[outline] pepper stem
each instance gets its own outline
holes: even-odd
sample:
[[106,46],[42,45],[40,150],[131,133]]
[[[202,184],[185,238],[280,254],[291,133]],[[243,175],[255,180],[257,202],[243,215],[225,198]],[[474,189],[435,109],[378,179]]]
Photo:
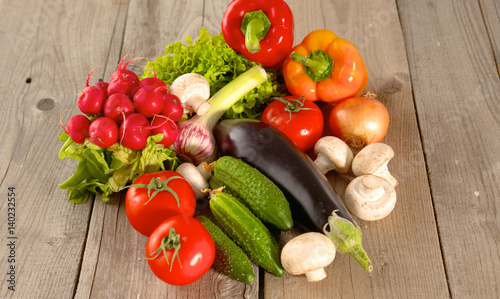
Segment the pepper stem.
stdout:
[[306,57],[305,57],[298,53],[294,52],[290,55],[290,60],[301,63],[307,75],[315,82],[321,81],[331,77],[331,73],[333,69],[334,62],[332,58],[328,54],[322,50],[316,50],[318,51],[313,51]]
[[[332,241],[339,252],[348,254],[354,258],[368,273],[371,273],[373,269],[372,263],[362,246],[362,236],[360,228],[352,222],[341,217],[336,214],[336,211],[333,211],[331,216],[328,219],[328,223],[324,225],[323,231]],[[326,228],[328,226],[331,228],[328,232]]]
[[245,13],[242,23],[241,28],[242,33],[245,35],[245,45],[249,53],[253,54],[261,51],[260,42],[267,34],[271,25],[270,21],[266,14],[263,11],[259,10]]

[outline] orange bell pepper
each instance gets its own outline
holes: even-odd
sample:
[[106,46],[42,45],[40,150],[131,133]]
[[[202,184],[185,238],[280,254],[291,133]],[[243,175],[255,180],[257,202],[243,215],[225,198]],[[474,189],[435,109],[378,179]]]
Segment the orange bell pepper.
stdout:
[[288,56],[283,67],[283,74],[288,91],[293,95],[298,96],[302,96],[311,101],[338,102],[355,96],[361,93],[366,87],[368,80],[368,74],[364,63],[359,53],[353,44],[346,40],[338,37],[330,30],[321,29],[309,33],[300,44],[296,45],[292,50],[292,54]]

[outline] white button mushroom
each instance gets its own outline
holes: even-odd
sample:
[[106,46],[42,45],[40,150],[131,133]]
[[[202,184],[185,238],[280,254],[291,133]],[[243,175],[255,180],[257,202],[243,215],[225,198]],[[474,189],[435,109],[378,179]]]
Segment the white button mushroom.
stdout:
[[210,89],[209,84],[205,77],[201,75],[194,73],[188,73],[180,76],[173,81],[170,87],[170,93],[176,95],[184,106],[188,105],[198,115],[202,115],[207,113],[210,108],[210,105],[207,100],[209,99],[210,95]]
[[193,189],[195,193],[197,199],[203,198],[206,194],[201,190],[205,190],[209,188],[208,181],[212,175],[211,171],[213,170],[213,164],[209,164],[205,162],[197,166],[191,163],[181,163],[175,170],[180,174],[189,182]]
[[359,176],[363,175],[372,174],[383,178],[389,181],[394,188],[398,185],[398,181],[391,175],[387,167],[388,162],[394,157],[394,152],[392,148],[388,145],[383,143],[373,143],[363,148],[354,158],[352,162],[352,171],[355,176]]
[[314,282],[322,280],[327,276],[324,268],[333,262],[336,252],[335,246],[331,240],[326,236],[320,233],[314,232],[308,232],[295,237],[285,244],[281,252],[281,261],[282,265],[287,272],[293,275],[298,275],[305,274],[308,282]]
[[356,178],[347,186],[345,193],[345,202],[348,209],[355,215],[361,219],[368,221],[373,221],[382,219],[391,213],[395,206],[396,202],[396,193],[394,188],[386,179],[373,175],[364,175]]
[[317,156],[314,162],[319,167],[321,171],[325,174],[331,170],[344,174],[349,172],[353,158],[353,153],[351,149],[345,142],[338,138],[333,136],[324,136],[317,141],[314,148],[314,151]]

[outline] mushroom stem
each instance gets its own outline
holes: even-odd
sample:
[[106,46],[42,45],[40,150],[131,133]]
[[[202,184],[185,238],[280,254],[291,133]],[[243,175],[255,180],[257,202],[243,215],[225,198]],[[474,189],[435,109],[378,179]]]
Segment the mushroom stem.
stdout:
[[340,139],[336,137],[332,136],[324,136],[317,141],[314,148],[314,152],[316,153],[317,157],[314,163],[316,164],[323,174],[325,174],[331,170],[333,170],[338,173],[342,173],[344,174],[349,172],[353,158],[353,154],[352,151],[346,143]]
[[322,155],[318,155],[315,161],[313,162],[316,164],[323,174],[329,173],[328,172],[331,170],[338,172],[338,168],[334,167],[332,167],[330,160],[326,157]]
[[210,105],[205,98],[198,94],[193,94],[186,102],[186,104],[190,106],[194,111],[195,113],[199,115],[203,115],[207,113],[210,108]]
[[201,162],[197,167],[200,173],[207,182],[212,176],[212,172],[214,167],[215,162],[213,162],[209,164],[206,162]]
[[380,177],[372,176],[364,176],[361,181],[359,192],[361,194],[367,198],[367,201],[375,201],[380,199],[385,194],[383,185],[381,179],[378,178]]
[[178,97],[185,109],[194,111],[198,115],[204,115],[209,111],[210,107],[208,100],[210,96],[210,87],[206,78],[196,73],[186,73],[176,78],[172,83],[170,87],[170,92]]
[[325,268],[321,268],[319,269],[305,273],[306,278],[308,282],[316,282],[326,278],[327,275],[324,269]]
[[382,143],[372,143],[363,148],[354,158],[352,162],[352,171],[355,176],[357,176],[372,174],[385,179],[394,187],[398,186],[398,181],[392,176],[388,169],[388,163],[394,156],[394,151],[389,145]]
[[396,178],[393,177],[389,171],[387,165],[389,161],[387,161],[384,165],[375,172],[374,175],[378,176],[387,180],[388,181],[389,181],[392,186],[396,187],[399,183]]
[[345,191],[345,203],[351,213],[364,220],[369,221],[379,220],[390,214],[394,208],[396,203],[396,193],[393,186],[385,179],[375,175],[364,175],[354,179],[347,187]]
[[201,190],[208,189],[208,184],[207,180],[211,175],[211,169],[203,165],[205,163],[199,164],[201,165],[196,166],[190,163],[185,162],[180,165],[176,168],[176,172],[180,174],[189,182],[195,193],[197,199],[201,199],[201,198],[205,197],[205,193]]

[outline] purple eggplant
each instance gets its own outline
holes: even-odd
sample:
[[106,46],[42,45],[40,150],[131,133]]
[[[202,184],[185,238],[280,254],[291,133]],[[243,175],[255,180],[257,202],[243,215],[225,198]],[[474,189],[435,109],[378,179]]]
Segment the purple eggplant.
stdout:
[[[282,190],[290,204],[293,219],[308,229],[314,231],[323,232],[332,239],[338,251],[350,254],[368,271],[372,269],[371,262],[361,245],[361,232],[342,201],[325,176],[308,156],[299,149],[285,136],[275,128],[259,120],[247,119],[229,119],[218,122],[214,130],[214,134],[221,156],[229,155],[240,159],[257,169],[269,178]],[[325,230],[329,224],[330,231]]]

